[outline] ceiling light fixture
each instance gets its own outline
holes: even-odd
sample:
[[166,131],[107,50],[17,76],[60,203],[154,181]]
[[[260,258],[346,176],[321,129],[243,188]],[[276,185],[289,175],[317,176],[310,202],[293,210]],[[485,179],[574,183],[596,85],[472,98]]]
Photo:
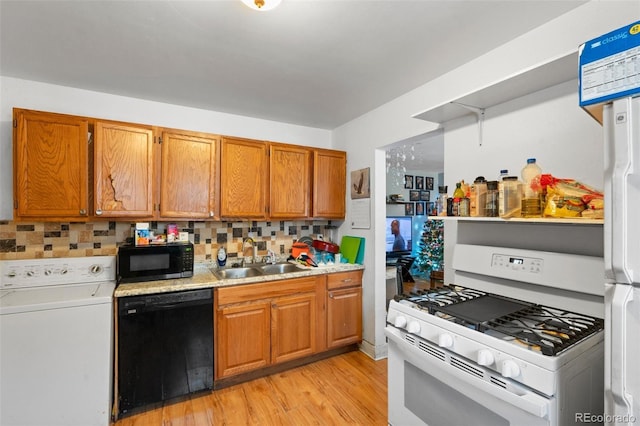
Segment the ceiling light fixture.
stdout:
[[281,0],[242,0],[243,3],[254,10],[265,11],[271,10],[278,6],[281,2]]

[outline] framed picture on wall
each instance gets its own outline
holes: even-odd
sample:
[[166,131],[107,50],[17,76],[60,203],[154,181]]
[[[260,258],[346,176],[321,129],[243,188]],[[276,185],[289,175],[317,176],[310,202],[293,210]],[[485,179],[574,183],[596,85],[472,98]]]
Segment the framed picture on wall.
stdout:
[[429,201],[430,199],[430,191],[420,191],[419,196],[419,200],[422,201]]
[[414,214],[414,203],[412,202],[409,202],[405,203],[405,215],[408,216],[413,216]]
[[404,188],[407,189],[413,189],[413,176],[411,175],[405,175],[404,178]]
[[409,200],[412,201],[419,201],[420,199],[420,192],[422,191],[416,190],[410,190],[409,193]]
[[425,215],[425,202],[416,202],[415,205],[415,213],[417,216],[421,216]]
[[435,216],[437,216],[437,212],[435,204],[435,202],[429,202],[428,205],[428,215]]
[[416,176],[415,179],[415,189],[420,190],[424,190],[424,177],[422,176]]
[[434,188],[434,181],[433,177],[426,177],[426,189],[429,190],[433,190]]

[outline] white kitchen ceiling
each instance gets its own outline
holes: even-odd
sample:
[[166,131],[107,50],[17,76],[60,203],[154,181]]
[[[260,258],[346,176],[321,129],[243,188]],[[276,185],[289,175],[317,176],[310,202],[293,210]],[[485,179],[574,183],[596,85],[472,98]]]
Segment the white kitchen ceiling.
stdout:
[[19,78],[325,129],[333,129],[407,92],[580,5],[586,1],[442,0],[387,1],[329,0],[284,0],[277,9],[267,12],[254,12],[237,0],[194,1],[16,1],[0,0],[0,72],[2,76]]

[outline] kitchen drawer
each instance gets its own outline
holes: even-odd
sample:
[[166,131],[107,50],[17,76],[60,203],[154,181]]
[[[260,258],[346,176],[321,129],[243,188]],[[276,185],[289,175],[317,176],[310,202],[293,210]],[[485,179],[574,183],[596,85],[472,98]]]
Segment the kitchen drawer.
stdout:
[[349,287],[358,286],[362,285],[362,273],[361,269],[356,271],[344,272],[340,273],[330,274],[327,277],[327,289],[330,290]]
[[271,299],[298,293],[315,292],[316,286],[316,277],[306,277],[302,278],[296,278],[266,282],[268,283],[249,284],[226,287],[221,287],[217,289],[217,296],[218,306],[255,300]]

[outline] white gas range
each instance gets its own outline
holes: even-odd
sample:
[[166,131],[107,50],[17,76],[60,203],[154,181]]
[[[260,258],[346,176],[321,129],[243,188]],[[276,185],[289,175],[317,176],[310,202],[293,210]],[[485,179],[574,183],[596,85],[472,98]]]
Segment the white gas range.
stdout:
[[390,302],[385,332],[389,340],[389,423],[393,425],[556,425],[579,424],[603,414],[604,324],[602,319],[603,301],[603,264],[601,258],[544,252],[459,244],[455,247],[453,265],[456,270],[456,284],[408,295],[400,295]]

